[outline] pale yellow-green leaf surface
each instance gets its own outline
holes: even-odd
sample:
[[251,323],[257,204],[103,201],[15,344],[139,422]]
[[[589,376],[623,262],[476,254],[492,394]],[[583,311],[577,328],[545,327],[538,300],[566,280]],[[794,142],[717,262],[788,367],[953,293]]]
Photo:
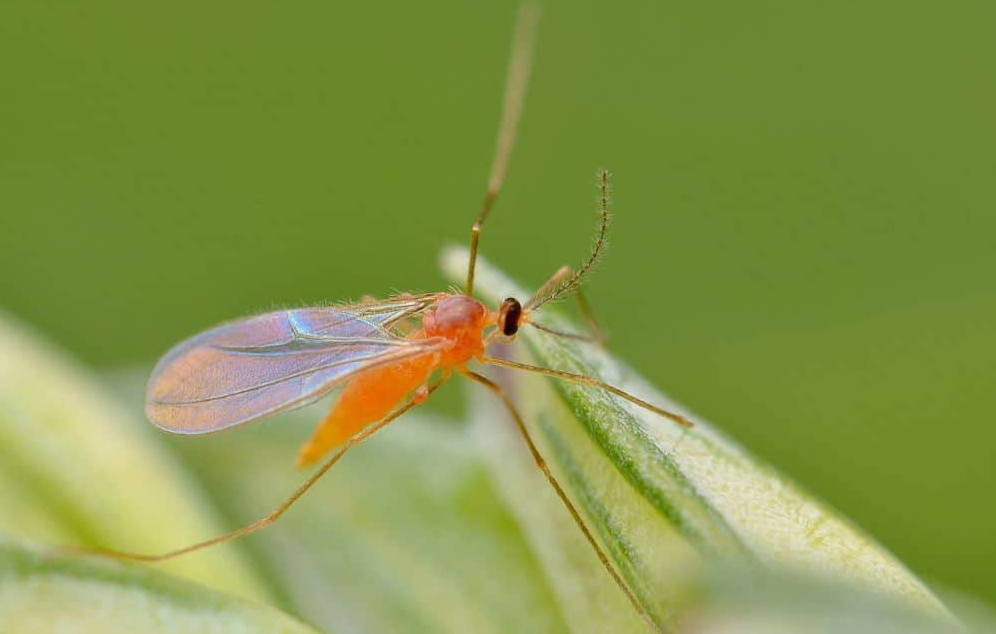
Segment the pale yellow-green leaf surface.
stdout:
[[[518,360],[599,378],[651,402],[686,415],[696,424],[688,430],[598,389],[512,370],[493,372],[515,397],[542,452],[582,512],[638,600],[659,626],[673,627],[687,598],[690,578],[720,561],[732,560],[794,570],[897,598],[929,614],[946,615],[947,611],[929,589],[886,550],[848,520],[736,444],[712,425],[664,396],[630,370],[594,345],[551,336],[527,326],[505,353]],[[536,500],[545,485],[510,429],[493,424],[503,414],[498,403],[487,393],[475,396],[477,429],[495,478],[534,544],[561,600],[594,614],[606,584],[591,580],[598,575],[606,577],[594,557],[582,557],[583,539],[570,533],[570,516]],[[509,295],[525,300],[530,294],[485,261],[478,260],[476,293],[493,306]],[[444,252],[441,265],[454,283],[463,280],[468,252],[454,247]],[[580,328],[551,305],[533,315],[540,324],[575,332]],[[576,627],[580,632],[598,615],[583,614]]]
[[[155,554],[223,531],[223,525],[194,480],[154,438],[155,430],[140,416],[130,415],[87,370],[14,318],[0,312],[0,498],[5,504],[0,516],[0,532],[60,544],[94,545]],[[269,593],[251,566],[230,547],[221,547],[165,563],[163,568],[196,581],[249,598],[267,598]]]
[[[552,596],[551,587],[510,512],[503,505],[463,426],[457,422],[412,411],[349,451],[327,476],[277,523],[244,541],[273,583],[284,591],[287,610],[334,634],[389,632],[398,634],[426,632],[443,633],[568,632],[564,618]],[[321,415],[322,406],[281,416],[243,432],[180,443],[187,463],[199,471],[234,524],[257,519],[306,477],[292,465],[297,449]],[[443,388],[458,391],[457,384]]]
[[315,630],[276,610],[259,603],[231,598],[202,587],[152,571],[100,561],[57,558],[0,537],[0,633],[9,634],[216,634],[318,634]]
[[955,622],[945,615],[938,615],[934,618],[902,601],[891,600],[879,594],[866,592],[861,587],[786,571],[729,566],[716,569],[709,576],[709,594],[706,601],[694,606],[682,618],[682,631],[688,634],[793,634],[801,632],[808,634],[966,634],[970,632],[992,632],[992,618],[967,604],[959,614],[963,621]]
[[[293,467],[295,451],[324,413],[322,404],[219,435],[178,439],[152,429],[141,414],[144,373],[121,375],[116,392],[12,318],[0,317],[0,531],[47,544],[46,555],[0,540],[0,632],[306,632],[295,617],[333,634],[447,632],[643,632],[649,628],[603,568],[536,467],[500,401],[480,386],[464,383],[471,403],[461,420],[411,412],[350,451],[319,485],[272,527],[237,542],[160,567],[199,583],[178,580],[154,569],[58,556],[52,545],[84,542],[153,553],[183,546],[261,517],[307,476]],[[948,632],[951,617],[930,591],[892,556],[849,522],[700,419],[689,432],[603,393],[520,372],[486,369],[510,391],[546,458],[639,602],[662,630],[732,634],[763,631],[874,632],[918,622],[920,632]],[[532,362],[601,377],[657,403],[680,409],[596,347],[555,339],[527,328],[505,353]],[[525,292],[482,261],[478,271],[478,290],[490,303]],[[445,264],[455,279],[463,276],[466,253],[450,251]],[[536,317],[557,328],[577,328],[552,308]],[[284,611],[214,593],[198,584],[264,600]]]

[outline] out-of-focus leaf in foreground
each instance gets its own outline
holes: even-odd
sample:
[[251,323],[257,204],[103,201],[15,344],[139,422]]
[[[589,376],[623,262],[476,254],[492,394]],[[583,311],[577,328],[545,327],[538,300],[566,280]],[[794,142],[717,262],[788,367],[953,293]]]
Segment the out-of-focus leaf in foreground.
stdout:
[[[370,632],[641,632],[647,627],[607,574],[538,470],[494,395],[470,384],[470,425],[411,412],[348,453],[321,483],[272,527],[232,544],[171,562],[168,570],[236,594],[266,596],[286,611],[335,634]],[[777,631],[772,624],[823,632],[871,632],[883,624],[921,623],[920,632],[948,632],[947,611],[899,562],[851,525],[701,421],[689,432],[595,392],[520,373],[497,372],[523,410],[545,456],[646,610],[663,629],[725,633]],[[102,385],[25,328],[0,318],[0,530],[58,544],[69,540],[153,553],[181,547],[262,517],[303,480],[292,459],[322,413],[313,407],[214,437],[176,438],[154,431],[141,414],[143,372],[118,381],[126,408],[107,395]],[[53,631],[71,619],[79,631],[305,631],[277,610],[228,598],[139,567],[51,557],[0,541],[0,632]],[[668,402],[619,364],[593,349],[525,330],[516,348],[541,364],[602,376],[659,404]],[[482,262],[478,272],[480,289],[493,300],[522,291]],[[554,311],[544,311],[546,324],[571,329]],[[448,254],[448,268],[463,271],[460,252]],[[784,567],[794,576],[789,584],[763,581],[782,578]]]
[[992,616],[969,601],[959,606],[960,623],[944,617],[932,618],[904,602],[886,598],[882,594],[865,592],[863,588],[784,570],[724,567],[711,572],[708,580],[709,592],[707,601],[695,606],[683,617],[681,630],[690,634],[794,634],[800,632],[811,634],[967,634],[971,632],[994,632]]
[[[189,543],[223,531],[223,525],[197,485],[156,439],[150,425],[126,412],[101,383],[61,351],[12,318],[0,312],[0,501],[0,532],[60,544],[80,544],[146,552],[164,552],[174,545]],[[269,598],[269,593],[252,567],[231,548],[220,547],[168,562],[163,567],[184,577],[249,598]]]
[[258,603],[228,597],[200,586],[148,570],[105,562],[51,557],[0,537],[0,632],[7,634],[47,634],[61,632],[77,634],[156,633],[180,634],[209,632],[221,634],[318,634],[314,630],[274,609]]
[[[122,631],[150,631],[128,614],[141,601],[168,631],[229,631],[209,619],[230,614],[233,631],[279,631],[280,614],[242,610],[203,611],[204,606],[245,606],[236,601],[210,595],[199,585],[185,586],[137,566],[58,556],[58,544],[82,542],[145,553],[163,552],[210,537],[263,516],[307,477],[292,466],[297,447],[310,433],[322,408],[311,408],[217,436],[180,439],[154,430],[141,413],[145,372],[119,374],[113,382],[125,405],[117,402],[103,385],[31,331],[5,317],[0,328],[0,531],[56,546],[43,557],[12,548],[0,560],[0,632],[55,631],[69,620],[81,626],[61,631],[116,631],[104,622],[121,622]],[[567,632],[549,586],[511,514],[503,507],[463,425],[409,414],[348,453],[330,474],[274,526],[251,537],[155,566],[234,593],[263,593],[252,581],[262,578],[271,601],[329,632]],[[179,601],[191,610],[168,610],[145,590],[166,587],[165,607]],[[204,605],[180,601],[204,595]]]
[[[690,578],[719,561],[734,560],[791,569],[901,599],[925,613],[945,618],[947,611],[926,586],[888,552],[850,522],[724,436],[710,424],[675,404],[596,346],[560,338],[526,327],[508,353],[523,355],[522,361],[601,378],[642,398],[688,416],[697,425],[689,431],[600,390],[516,371],[495,372],[513,395],[541,449],[643,607],[659,626],[674,626],[689,596]],[[475,399],[476,427],[506,501],[516,510],[562,601],[581,612],[574,628],[580,631],[595,620],[600,595],[586,580],[604,574],[593,557],[579,553],[587,547],[565,513],[536,500],[544,483],[526,457],[515,461],[508,459],[521,444],[510,428],[494,424],[504,413],[489,394]],[[477,291],[493,305],[508,296],[524,299],[531,295],[485,262],[478,260]],[[443,268],[453,281],[461,281],[466,272],[467,250],[455,248],[443,252]],[[546,326],[576,332],[580,328],[546,306],[534,317]]]
[[[463,427],[455,422],[427,417],[416,412],[408,414],[348,452],[311,493],[303,498],[276,525],[245,540],[272,581],[284,590],[288,610],[335,634],[380,632],[405,633],[425,632],[480,633],[567,631],[546,579],[512,515],[504,508]],[[258,518],[301,482],[304,475],[292,466],[296,450],[320,415],[312,409],[284,415],[270,423],[223,436],[193,440],[177,439],[188,464],[199,473],[234,525]]]

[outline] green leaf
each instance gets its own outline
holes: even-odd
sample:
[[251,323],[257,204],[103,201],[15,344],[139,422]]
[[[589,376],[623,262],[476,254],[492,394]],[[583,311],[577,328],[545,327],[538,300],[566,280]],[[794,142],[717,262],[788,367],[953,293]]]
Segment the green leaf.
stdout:
[[0,537],[0,630],[6,634],[44,634],[60,632],[112,634],[118,632],[152,634],[159,632],[173,634],[210,632],[248,634],[256,633],[317,634],[314,630],[278,611],[260,604],[234,598],[145,569],[105,562],[52,557]]
[[[513,517],[503,506],[465,428],[455,422],[411,412],[348,452],[320,483],[272,527],[244,539],[275,585],[284,589],[288,610],[331,632],[443,633],[562,632],[568,631],[546,580]],[[308,409],[287,414],[245,431],[189,442],[179,439],[185,459],[201,476],[235,526],[261,517],[301,483],[306,475],[292,466],[298,448],[322,414]]]
[[[0,532],[60,544],[73,543],[152,553],[160,552],[222,532],[223,526],[191,476],[156,439],[157,432],[139,415],[129,415],[87,371],[28,328],[0,312],[0,500],[4,500],[0,518]],[[270,595],[250,565],[232,547],[220,547],[168,562],[162,566],[182,576],[247,598],[264,598]]]
[[[18,551],[0,559],[0,632],[49,630],[68,619],[91,623],[101,632],[103,618],[122,623],[123,631],[149,631],[128,614],[136,602],[152,600],[128,585],[97,583],[88,576],[110,570],[143,586],[160,587],[160,566],[216,588],[263,595],[330,632],[568,632],[566,624],[530,548],[510,513],[503,507],[464,427],[455,422],[409,414],[350,452],[317,487],[272,528],[239,541],[151,567],[107,565],[96,559],[47,559]],[[267,513],[307,476],[293,467],[294,455],[320,416],[314,407],[221,435],[193,438],[175,437],[159,432],[145,421],[141,408],[145,372],[116,375],[115,392],[123,396],[123,407],[98,380],[25,328],[4,317],[0,322],[0,530],[53,544],[79,542],[156,553],[187,545],[256,519]],[[185,612],[155,608],[164,628],[224,631]],[[201,586],[169,582],[165,591],[169,603],[206,593]],[[233,619],[233,625],[266,630],[270,612],[263,610],[254,626],[251,611]],[[76,584],[65,581],[66,570],[89,578]],[[53,579],[21,573],[38,566]]]
[[[646,625],[607,575],[560,502],[534,466],[501,404],[488,392],[472,385],[471,425],[411,413],[349,452],[316,489],[266,532],[171,563],[170,570],[214,587],[267,597],[330,632],[564,632],[645,631]],[[866,535],[703,422],[689,432],[599,392],[520,372],[495,372],[519,404],[544,455],[636,596],[658,626],[727,632],[771,631],[778,622],[809,631],[874,631],[879,623],[923,622],[922,632],[946,632],[947,611],[926,587]],[[173,439],[142,421],[140,379],[131,375],[124,409],[93,378],[26,329],[0,316],[0,530],[57,543],[74,540],[154,553],[183,546],[261,517],[303,480],[292,459],[321,413],[308,409],[219,436]],[[186,631],[302,631],[299,625],[274,610],[220,596],[149,570],[94,561],[44,558],[0,541],[0,632],[51,631],[69,619],[101,631]],[[524,360],[601,377],[651,400],[678,409],[619,363],[591,347],[549,337],[525,328],[515,347]],[[478,271],[479,288],[492,300],[524,293],[482,261]],[[576,328],[554,310],[543,310],[543,322],[559,328]],[[460,277],[466,253],[450,252],[446,265]]]
[[[722,560],[744,561],[767,568],[787,568],[898,598],[930,614],[947,615],[946,607],[896,558],[841,515],[747,452],[709,423],[683,409],[596,346],[556,337],[526,326],[508,352],[523,361],[600,378],[646,400],[689,416],[697,424],[689,431],[601,390],[518,371],[503,371],[497,374],[514,396],[544,456],[583,514],[638,600],[659,626],[673,627],[689,598],[690,579]],[[575,631],[598,631],[613,620],[599,613],[597,605],[609,591],[594,578],[608,579],[593,555],[582,556],[586,545],[564,510],[536,500],[546,484],[521,450],[522,444],[508,427],[494,424],[504,414],[493,397],[483,393],[475,398],[476,429],[488,454],[494,478],[536,547],[567,613],[582,615],[571,623]],[[484,261],[477,260],[477,291],[494,306],[507,295],[524,299],[531,295]],[[443,252],[442,266],[453,282],[464,280],[468,252],[454,247]],[[535,317],[546,326],[576,332],[580,329],[554,308],[545,306]]]
[[963,621],[957,623],[943,615],[927,616],[922,610],[912,609],[908,604],[889,599],[877,593],[864,592],[860,586],[853,587],[808,576],[780,571],[751,568],[726,567],[712,572],[708,581],[709,593],[707,600],[693,607],[682,619],[682,626],[688,630],[721,634],[793,634],[799,632],[814,634],[964,634],[970,632],[993,632],[992,617],[979,611],[977,606],[966,605],[959,611]]

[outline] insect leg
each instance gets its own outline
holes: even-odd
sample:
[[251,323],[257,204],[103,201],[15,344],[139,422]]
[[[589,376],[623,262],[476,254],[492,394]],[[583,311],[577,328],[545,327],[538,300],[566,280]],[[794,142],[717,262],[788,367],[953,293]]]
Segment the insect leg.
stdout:
[[533,46],[540,12],[537,5],[527,2],[519,8],[506,82],[502,112],[493,160],[488,182],[488,188],[478,216],[471,230],[470,247],[470,255],[466,288],[466,294],[470,295],[473,289],[475,266],[481,228],[502,186],[514,141],[531,67]]
[[578,304],[579,311],[588,331],[587,335],[572,333],[556,330],[528,320],[528,313],[533,305],[542,299],[571,276],[573,272],[570,267],[565,265],[559,269],[543,284],[523,306],[527,313],[527,318],[525,322],[547,333],[562,337],[595,343],[604,347],[606,338],[603,330],[594,316],[589,304],[583,295],[580,287],[576,288],[574,293]]
[[468,378],[486,387],[500,398],[514,420],[519,431],[523,437],[534,460],[570,513],[573,519],[591,546],[603,566],[634,606],[638,613],[656,630],[656,626],[649,615],[623,580],[612,564],[581,516],[579,512],[553,474],[531,438],[522,418],[506,392],[501,386],[480,374],[463,368],[460,372]]
[[563,331],[546,326],[530,319],[527,319],[523,322],[551,335],[592,343],[604,348],[606,347],[606,335],[591,311],[590,306],[578,288],[574,294],[578,302],[580,312],[585,323],[587,334]]
[[579,287],[575,293],[578,304],[578,308],[587,329],[592,340],[599,345],[604,347],[606,345],[607,337],[604,330],[599,322],[594,315],[590,305]]
[[558,330],[545,326],[534,321],[528,321],[527,324],[542,331],[555,336],[570,339],[581,341],[588,343],[594,343],[598,345],[604,345],[602,340],[597,334],[585,334]]
[[[167,560],[241,537],[257,531],[273,523],[278,519],[328,472],[331,468],[349,449],[396,419],[416,405],[416,401],[410,401],[379,421],[364,428],[336,450],[317,471],[313,474],[275,509],[263,518],[232,531],[186,547],[164,553],[153,555],[125,552],[100,548],[72,547],[62,548],[60,554],[93,555],[114,559],[147,562],[157,562]],[[428,393],[435,391],[442,382],[441,378],[428,387]]]
[[683,416],[658,407],[603,381],[582,375],[488,356],[482,356],[477,359],[483,363],[532,372],[605,390],[630,402],[640,407],[669,419],[684,427],[692,427],[693,423]]

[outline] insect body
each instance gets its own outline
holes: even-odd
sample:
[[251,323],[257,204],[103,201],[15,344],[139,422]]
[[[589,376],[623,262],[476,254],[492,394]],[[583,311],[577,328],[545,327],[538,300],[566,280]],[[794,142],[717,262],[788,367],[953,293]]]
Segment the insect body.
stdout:
[[[494,162],[485,199],[471,232],[470,255],[465,293],[404,294],[384,300],[370,300],[351,305],[281,310],[226,323],[192,337],[165,354],[151,374],[146,394],[146,414],[156,426],[179,435],[212,433],[315,402],[337,388],[342,388],[331,410],[299,453],[298,464],[306,467],[331,452],[325,463],[273,512],[258,521],[221,536],[161,555],[144,555],[105,550],[84,551],[124,559],[160,561],[251,533],[275,521],[352,447],[424,400],[455,372],[495,392],[507,408],[537,464],[571,514],[609,574],[652,627],[654,623],[613,566],[539,452],[515,406],[502,387],[469,367],[475,362],[537,373],[602,389],[687,427],[692,424],[683,417],[655,406],[595,378],[488,356],[488,346],[496,340],[512,340],[522,327],[533,326],[551,335],[598,341],[601,337],[580,294],[580,283],[601,255],[609,222],[607,171],[599,174],[601,222],[594,248],[578,270],[562,267],[525,302],[509,297],[493,310],[472,297],[479,234],[503,181],[528,72],[530,54],[538,13],[527,5],[520,13]],[[547,302],[566,295],[576,296],[592,330],[590,334],[558,332],[534,321],[535,314]]]
[[[309,466],[329,450],[345,442],[369,424],[384,418],[414,392],[416,401],[427,397],[429,377],[438,369],[448,375],[486,352],[485,330],[501,321],[504,336],[514,335],[523,314],[517,300],[506,301],[498,311],[490,311],[478,300],[463,294],[436,293],[396,298],[349,307],[308,308],[270,313],[219,326],[181,344],[165,355],[151,374],[146,396],[146,414],[158,426],[172,433],[197,434],[214,432],[313,402],[345,382],[336,404],[299,455],[298,465]],[[401,328],[415,318],[421,318],[421,324],[404,335]]]

